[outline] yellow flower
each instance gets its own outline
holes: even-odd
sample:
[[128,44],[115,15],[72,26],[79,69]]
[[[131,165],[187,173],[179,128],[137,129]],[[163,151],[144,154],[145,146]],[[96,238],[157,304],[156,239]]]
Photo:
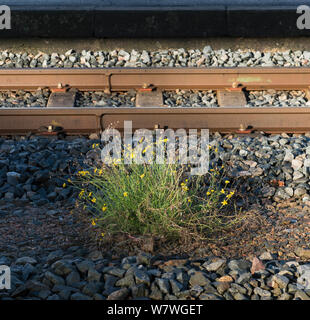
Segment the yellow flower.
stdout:
[[101,233],[101,236],[104,237],[106,235],[103,233]]
[[124,192],[123,195],[124,197],[128,197],[128,193],[126,192]]
[[228,199],[229,199],[233,196],[235,192],[233,191],[229,193],[226,197]]
[[65,188],[66,187],[66,183],[63,183],[63,186],[61,187]]
[[212,188],[211,192],[213,193],[214,191]]
[[105,212],[107,210],[107,206],[105,205],[102,207],[102,211]]
[[72,183],[72,181],[69,177],[67,180],[67,182]]
[[144,154],[145,154],[147,150],[152,146],[148,145],[142,152]]
[[89,199],[91,197],[92,193],[91,191],[88,195]]
[[86,176],[84,175],[89,174],[89,171],[87,171],[81,170],[83,171],[79,171],[78,174],[79,175]]
[[185,191],[188,191],[190,189],[186,186],[184,186],[181,188]]
[[188,199],[189,204],[191,201],[191,199]]
[[101,176],[103,171],[101,168],[98,172],[99,176]]
[[96,203],[96,198],[93,198],[91,201],[91,202]]
[[216,154],[218,152],[218,148],[216,148],[215,151]]
[[225,184],[229,184],[231,182],[227,180],[226,179]]
[[225,190],[223,189],[221,189],[220,193],[225,194]]
[[205,194],[208,196],[211,194],[209,191]]
[[84,195],[85,191],[84,190],[80,190],[82,191],[79,193],[79,198],[80,198]]
[[221,202],[223,206],[227,205],[227,201],[225,200]]
[[94,173],[96,173],[98,169],[96,167],[94,170]]
[[96,224],[94,220],[93,218],[91,223],[94,227]]
[[146,174],[141,174],[143,175],[140,175],[141,180],[145,175]]

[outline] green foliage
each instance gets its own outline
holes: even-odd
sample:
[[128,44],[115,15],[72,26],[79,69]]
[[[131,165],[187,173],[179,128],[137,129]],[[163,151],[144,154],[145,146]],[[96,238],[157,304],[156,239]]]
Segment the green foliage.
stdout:
[[91,222],[94,227],[99,229],[103,235],[119,233],[126,233],[133,236],[142,235],[149,235],[171,240],[182,239],[189,239],[194,240],[205,239],[216,232],[226,230],[239,223],[242,219],[242,215],[233,208],[234,191],[229,190],[230,182],[224,179],[223,168],[212,170],[204,176],[199,177],[187,175],[186,167],[174,164],[137,164],[125,165],[121,160],[119,163],[99,169],[95,168],[91,171],[81,171],[78,176],[79,186],[83,186],[79,195],[79,201],[84,204],[84,208],[92,214]]

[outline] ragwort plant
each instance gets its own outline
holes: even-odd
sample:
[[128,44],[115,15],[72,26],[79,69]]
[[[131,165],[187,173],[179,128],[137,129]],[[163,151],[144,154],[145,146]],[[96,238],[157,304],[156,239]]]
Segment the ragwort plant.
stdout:
[[161,164],[135,164],[127,165],[120,159],[111,165],[78,172],[78,180],[81,187],[78,200],[83,203],[85,209],[91,213],[91,223],[93,227],[98,229],[102,236],[118,233],[125,233],[132,236],[149,235],[171,240],[182,239],[200,240],[208,238],[214,233],[228,229],[241,221],[242,217],[235,209],[232,202],[235,192],[230,187],[230,181],[224,179],[224,167],[211,169],[206,175],[198,177],[187,175],[187,166],[167,163]]

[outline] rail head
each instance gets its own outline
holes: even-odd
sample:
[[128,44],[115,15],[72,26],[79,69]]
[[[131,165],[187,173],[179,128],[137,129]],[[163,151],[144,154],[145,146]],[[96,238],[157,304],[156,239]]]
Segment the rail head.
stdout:
[[298,69],[293,67],[287,68],[258,67],[254,68],[243,67],[235,68],[181,68],[85,68],[79,69],[51,68],[41,69],[37,68],[31,69],[0,69],[0,90],[18,90],[20,89],[33,91],[39,88],[57,88],[59,84],[77,89],[83,91],[99,90],[120,91],[127,91],[133,89],[139,89],[145,84],[154,86],[163,90],[186,89],[207,90],[211,89],[216,90],[225,88],[229,88],[235,85],[241,86],[249,90],[275,89],[292,90],[299,90],[309,88],[310,80],[310,68],[303,67]]

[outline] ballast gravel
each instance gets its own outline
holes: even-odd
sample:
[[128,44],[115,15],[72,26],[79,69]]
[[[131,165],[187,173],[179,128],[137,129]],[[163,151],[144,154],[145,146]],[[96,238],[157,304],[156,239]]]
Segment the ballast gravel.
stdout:
[[99,251],[89,250],[84,247],[73,246],[66,249],[48,250],[40,254],[28,251],[18,255],[2,253],[0,257],[0,263],[11,267],[11,289],[5,289],[0,292],[0,300],[129,300],[266,300],[310,300],[310,264],[293,261],[276,260],[269,252],[264,252],[259,258],[247,259],[229,259],[212,256],[201,258],[161,258],[142,252],[137,255],[120,258],[110,259],[105,258]]
[[[65,247],[56,249],[53,233],[58,224],[64,225],[65,230],[57,238],[68,243],[69,230],[75,231],[75,238],[80,239],[81,235],[78,230],[78,222],[73,220],[68,210],[59,209],[63,201],[73,207],[78,193],[68,181],[78,171],[100,163],[101,144],[99,139],[75,138],[60,139],[31,136],[17,139],[0,139],[0,207],[1,243],[0,264],[10,266],[12,274],[12,289],[0,292],[0,300],[21,299],[59,300],[148,299],[154,300],[167,299],[234,300],[310,300],[309,275],[309,267],[310,251],[309,246],[300,239],[303,247],[296,250],[296,255],[303,258],[303,263],[295,260],[284,261],[267,252],[260,257],[261,263],[250,259],[233,260],[222,257],[206,256],[198,258],[179,258],[175,260],[155,257],[148,254],[118,258],[104,257],[98,252],[88,252],[84,246]],[[308,182],[310,162],[310,134],[289,136],[285,134],[271,136],[249,137],[237,137],[214,134],[210,140],[211,165],[228,164],[230,180],[241,180],[243,193],[248,195],[248,201],[255,205],[267,199],[279,201],[296,198],[305,204],[309,205],[310,188]],[[12,234],[24,235],[24,240],[17,242],[11,239]],[[292,218],[284,231],[293,232]],[[54,248],[46,249],[41,247],[47,242]],[[40,235],[37,230],[41,228],[50,230]],[[303,211],[299,213],[306,219],[308,213]],[[14,228],[17,220],[20,225],[18,229]],[[6,245],[7,241],[6,235],[12,241]],[[32,249],[38,246],[38,250]]]
[[[264,91],[252,91],[246,92],[247,103],[246,107],[310,107],[310,102],[307,98],[305,92],[301,91],[286,91],[266,90]],[[163,91],[163,102],[165,107],[191,107],[195,108],[204,107],[219,107],[216,92],[211,90],[206,91],[192,90],[176,90],[172,91]],[[75,103],[75,107],[135,107],[136,96],[136,92],[132,90],[127,92],[114,92],[108,94],[101,91],[93,92],[78,92]],[[47,89],[40,89],[34,92],[19,91],[5,92],[0,92],[0,108],[5,108],[46,107],[51,92]]]
[[[125,67],[217,67],[310,67],[310,51],[288,50],[281,52],[266,52],[246,50],[214,50],[209,46],[205,46],[202,50],[198,49],[185,50],[184,48],[152,51],[144,50],[132,50],[128,52],[122,49],[107,51],[95,51],[85,50],[79,51],[71,49],[63,54],[55,52],[51,54],[40,52],[33,54],[25,52],[11,52],[7,50],[0,52],[0,68],[102,68]],[[265,107],[269,106],[290,107],[309,106],[310,104],[302,91],[269,91],[253,91],[248,94],[248,107]],[[196,107],[211,107],[218,106],[215,92],[207,91],[178,90],[164,93],[164,102],[165,106]],[[134,106],[135,100],[135,92],[115,93],[109,96],[101,92],[79,94],[77,106]],[[0,93],[0,107],[46,107],[48,93],[42,90],[32,93],[28,92]]]
[[[0,201],[13,201],[18,199],[22,201],[30,201],[42,205],[46,203],[67,199],[75,201],[73,196],[76,192],[73,187],[68,184],[64,189],[62,185],[79,171],[97,165],[102,165],[101,158],[101,151],[104,146],[97,135],[93,141],[84,137],[61,139],[32,136],[10,139],[0,138]],[[217,133],[210,136],[210,165],[226,166],[230,178],[241,181],[243,190],[249,190],[263,198],[271,198],[275,200],[286,200],[292,197],[302,198],[305,202],[310,201],[310,187],[308,181],[310,173],[310,133],[303,135],[263,135],[255,137],[249,136],[223,136]],[[254,195],[253,202],[257,200]]]
[[310,62],[310,52],[299,50],[294,51],[288,50],[281,52],[268,52],[245,50],[237,50],[235,51],[222,49],[214,50],[209,46],[205,46],[202,50],[196,49],[173,48],[168,50],[158,50],[154,51],[144,50],[136,50],[126,51],[122,49],[107,51],[97,51],[85,50],[79,51],[71,49],[63,54],[55,52],[50,54],[39,52],[35,54],[24,52],[11,52],[7,50],[0,52],[0,67],[5,68],[67,68],[128,67],[250,67],[254,66],[271,67],[296,67],[309,66]]

